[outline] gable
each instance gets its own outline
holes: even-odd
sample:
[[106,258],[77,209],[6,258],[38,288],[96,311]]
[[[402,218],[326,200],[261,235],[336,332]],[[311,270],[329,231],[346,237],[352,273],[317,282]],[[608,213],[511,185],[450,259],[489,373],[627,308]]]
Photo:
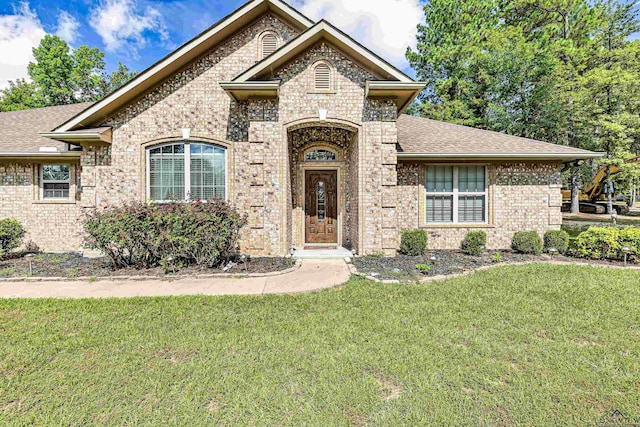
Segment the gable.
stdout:
[[279,0],[252,0],[247,3],[217,23],[141,73],[125,85],[58,127],[53,131],[62,132],[89,126],[104,120],[124,105],[132,101],[178,72],[228,38],[239,31],[249,23],[267,13],[272,13],[288,23],[293,28],[300,31],[312,26],[313,22],[285,3]]
[[307,30],[297,38],[269,57],[264,59],[235,78],[233,82],[237,83],[263,79],[270,74],[271,70],[281,67],[313,46],[322,42],[329,43],[339,49],[347,56],[374,75],[378,76],[378,80],[396,81],[405,83],[414,82],[411,78],[383,59],[326,21],[323,20]]

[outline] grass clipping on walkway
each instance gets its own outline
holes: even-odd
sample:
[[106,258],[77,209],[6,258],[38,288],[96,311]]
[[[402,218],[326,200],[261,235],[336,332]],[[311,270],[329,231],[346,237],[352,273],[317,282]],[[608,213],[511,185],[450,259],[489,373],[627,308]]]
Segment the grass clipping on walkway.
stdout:
[[531,265],[502,267],[443,282],[420,285],[389,285],[354,279],[341,289],[293,296],[144,298],[117,300],[0,300],[0,425],[36,425],[324,425],[593,425],[603,413],[616,408],[640,416],[640,272],[586,267]]

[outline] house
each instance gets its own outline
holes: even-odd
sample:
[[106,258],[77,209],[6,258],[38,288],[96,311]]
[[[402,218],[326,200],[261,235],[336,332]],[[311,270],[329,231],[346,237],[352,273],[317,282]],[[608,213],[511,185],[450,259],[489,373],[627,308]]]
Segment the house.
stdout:
[[98,102],[0,114],[0,217],[15,217],[27,227],[28,237],[46,250],[77,250],[83,246],[82,217],[87,210],[102,209],[131,200],[207,199],[224,197],[249,217],[242,235],[242,249],[253,254],[271,256],[286,255],[292,247],[341,246],[354,249],[360,254],[397,253],[401,231],[421,227],[428,230],[431,248],[457,248],[468,230],[486,230],[489,248],[506,248],[515,231],[558,229],[561,223],[560,166],[565,161],[597,157],[593,152],[409,116],[403,113],[424,87],[326,21],[314,22],[280,0],[252,0],[155,64],[122,87]]

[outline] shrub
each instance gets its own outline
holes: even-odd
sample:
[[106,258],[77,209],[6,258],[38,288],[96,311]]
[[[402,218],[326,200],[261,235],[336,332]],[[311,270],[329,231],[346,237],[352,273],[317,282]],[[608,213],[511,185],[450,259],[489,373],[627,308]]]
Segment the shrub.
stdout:
[[624,252],[621,248],[628,247],[630,250],[628,254],[629,259],[636,261],[640,260],[640,227],[627,227],[621,230],[620,229],[619,239],[620,249],[619,258],[624,260]]
[[175,265],[197,264],[202,266],[215,267],[228,260],[236,250],[240,229],[246,224],[246,218],[224,201],[215,200],[206,203],[200,202],[176,202],[164,204],[151,204],[135,202],[101,211],[95,211],[86,218],[84,226],[87,234],[87,246],[101,251],[112,260],[116,268],[128,267],[145,268],[170,264]]
[[22,239],[26,232],[21,223],[14,219],[6,218],[0,220],[0,257],[4,256],[8,252],[20,246]]
[[548,230],[544,235],[544,249],[547,253],[550,248],[554,248],[558,250],[558,252],[562,254],[566,253],[569,245],[569,235],[566,231],[562,230]]
[[427,249],[427,235],[426,230],[416,229],[414,230],[408,230],[403,232],[401,236],[401,240],[400,251],[405,254],[411,256],[421,256],[425,254]]
[[575,241],[576,256],[594,259],[613,259],[617,258],[622,246],[620,244],[620,230],[615,227],[592,227],[579,234]]
[[519,253],[528,254],[533,254],[537,255],[541,254],[543,247],[543,242],[541,238],[537,232],[533,231],[524,231],[520,232],[515,232],[512,242],[512,249]]
[[469,255],[476,256],[481,256],[484,252],[486,244],[487,237],[485,231],[469,231],[461,243],[461,250],[465,253]]
[[503,261],[503,257],[501,253],[502,252],[495,252],[495,253],[491,255],[491,261],[494,263],[499,263]]

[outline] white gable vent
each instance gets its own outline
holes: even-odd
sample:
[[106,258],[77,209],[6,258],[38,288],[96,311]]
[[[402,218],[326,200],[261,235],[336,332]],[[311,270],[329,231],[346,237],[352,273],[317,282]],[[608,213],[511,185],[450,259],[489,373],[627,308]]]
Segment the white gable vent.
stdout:
[[314,84],[316,90],[330,90],[331,86],[331,71],[328,65],[324,64],[320,64],[315,67]]
[[263,59],[269,56],[277,50],[278,46],[278,41],[277,37],[273,34],[266,34],[262,40],[262,57]]

